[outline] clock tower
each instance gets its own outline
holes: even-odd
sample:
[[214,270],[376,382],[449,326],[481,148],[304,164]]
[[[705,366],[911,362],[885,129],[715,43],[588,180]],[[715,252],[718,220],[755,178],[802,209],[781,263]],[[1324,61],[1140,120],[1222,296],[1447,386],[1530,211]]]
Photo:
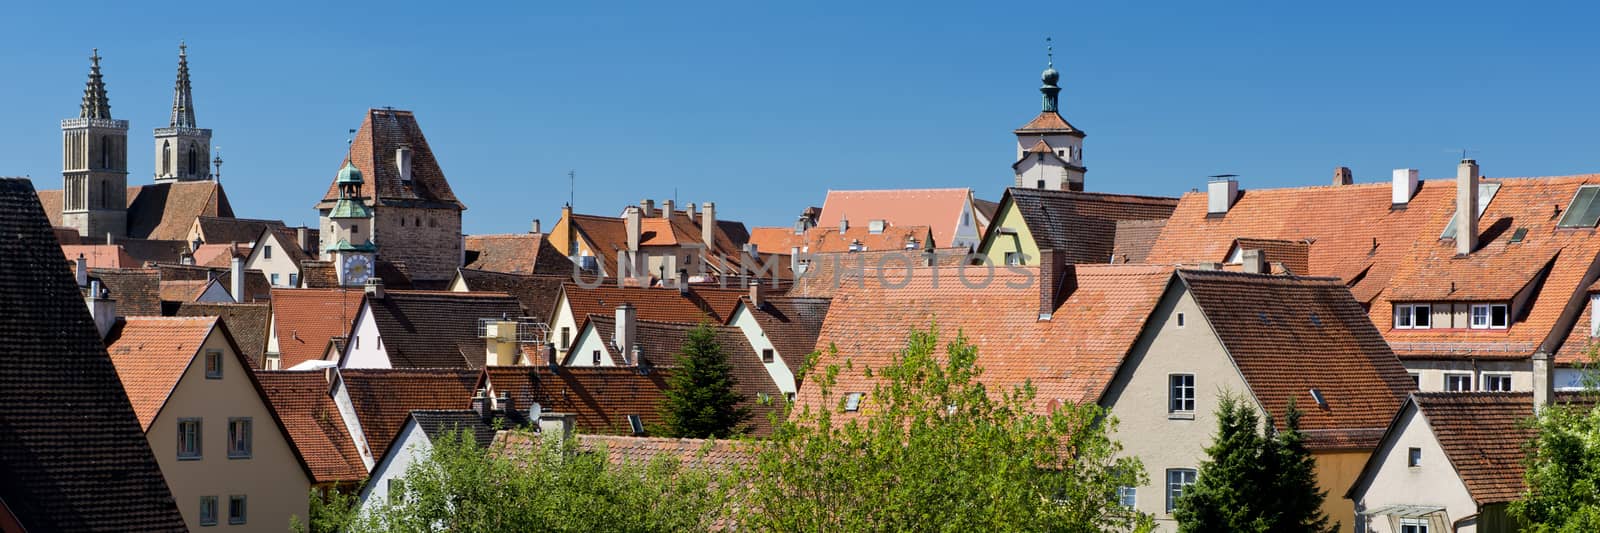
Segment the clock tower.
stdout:
[[362,196],[363,177],[361,171],[348,161],[338,172],[336,182],[339,192],[339,198],[327,217],[331,244],[323,253],[323,259],[334,263],[339,285],[349,287],[363,285],[374,273],[376,246],[370,240],[373,217],[372,210],[366,205]]

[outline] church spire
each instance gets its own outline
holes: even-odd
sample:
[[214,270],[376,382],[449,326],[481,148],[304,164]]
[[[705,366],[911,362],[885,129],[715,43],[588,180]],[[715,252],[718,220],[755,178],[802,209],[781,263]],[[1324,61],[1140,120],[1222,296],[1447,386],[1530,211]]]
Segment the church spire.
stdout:
[[107,94],[100,69],[100,58],[96,47],[91,57],[91,68],[84,92],[83,99],[80,109],[80,118],[111,119],[109,100]]
[[178,69],[171,117],[169,127],[181,127],[192,128],[196,127],[192,94],[186,51],[186,44],[180,41],[180,49]]
[[1058,97],[1061,89],[1057,85],[1059,74],[1053,67],[1053,44],[1051,38],[1047,38],[1047,69],[1043,72],[1041,77],[1043,84],[1040,90],[1043,95],[1042,113],[1058,113]]

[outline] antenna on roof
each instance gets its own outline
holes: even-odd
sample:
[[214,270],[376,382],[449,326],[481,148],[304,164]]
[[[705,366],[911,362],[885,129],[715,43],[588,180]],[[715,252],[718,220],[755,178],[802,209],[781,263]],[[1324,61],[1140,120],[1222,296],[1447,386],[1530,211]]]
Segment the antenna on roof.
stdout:
[[568,206],[570,207],[575,204],[575,170],[569,170],[568,174],[569,178],[569,201]]

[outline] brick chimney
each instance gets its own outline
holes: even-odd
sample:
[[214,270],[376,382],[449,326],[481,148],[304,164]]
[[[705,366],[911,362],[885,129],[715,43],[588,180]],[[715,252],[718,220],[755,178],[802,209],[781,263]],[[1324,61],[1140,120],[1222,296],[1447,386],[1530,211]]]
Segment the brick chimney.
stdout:
[[485,389],[478,389],[471,399],[470,406],[471,410],[481,417],[487,417],[491,412],[490,400],[487,395]]
[[759,309],[763,304],[765,297],[764,284],[758,280],[752,278],[749,282],[749,297],[752,309]]
[[1418,190],[1418,169],[1394,169],[1393,173],[1392,198],[1392,206],[1406,206]]
[[1336,186],[1351,185],[1354,183],[1352,171],[1348,167],[1340,166],[1335,169],[1332,184]]
[[1042,249],[1039,270],[1039,321],[1052,321],[1054,312],[1076,288],[1075,266],[1067,262],[1065,254],[1053,249]]
[[1479,179],[1479,167],[1473,159],[1463,159],[1458,166],[1456,213],[1455,219],[1456,247],[1458,257],[1469,255],[1477,248],[1478,230],[1477,222]]
[[1265,258],[1262,250],[1256,249],[1244,249],[1241,253],[1243,268],[1243,272],[1254,274],[1262,274],[1271,273],[1267,269]]
[[616,307],[616,314],[614,330],[614,344],[619,353],[619,357],[631,362],[634,346],[637,341],[636,332],[636,309],[632,304],[624,303]]

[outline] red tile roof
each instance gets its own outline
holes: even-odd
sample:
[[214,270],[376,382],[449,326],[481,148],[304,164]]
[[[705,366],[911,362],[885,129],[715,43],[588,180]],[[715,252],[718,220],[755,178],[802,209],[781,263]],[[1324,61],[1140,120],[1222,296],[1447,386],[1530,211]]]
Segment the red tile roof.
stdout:
[[571,276],[528,275],[510,274],[463,268],[457,271],[466,284],[468,290],[476,292],[481,291],[507,293],[517,298],[523,308],[523,315],[536,318],[547,323],[553,322],[552,316],[559,300],[562,286],[571,281]]
[[466,265],[462,268],[513,274],[541,274],[571,277],[574,264],[560,251],[555,249],[543,234],[503,234],[499,235],[466,235]]
[[486,366],[477,387],[488,387],[494,396],[504,393],[511,395],[516,406],[526,407],[538,402],[545,412],[575,414],[577,432],[623,435],[633,434],[626,415],[638,415],[647,428],[661,424],[660,406],[665,397],[662,391],[667,387],[665,369],[642,374],[635,367],[552,367],[543,366]]
[[1062,133],[1075,134],[1082,137],[1083,133],[1071,125],[1055,111],[1044,111],[1013,133]]
[[[872,233],[865,224],[858,226],[852,225],[844,233],[839,232],[837,227],[816,227],[806,231],[802,252],[807,253],[832,253],[858,251],[889,250],[905,250],[915,239],[915,249],[920,250],[928,247],[933,232],[926,226],[903,226],[889,225],[877,233]],[[771,250],[770,253],[789,254],[790,250]]]
[[212,280],[162,280],[160,284],[160,300],[170,302],[194,302],[201,296],[210,284]]
[[283,221],[226,217],[201,216],[196,218],[194,223],[198,228],[202,242],[208,244],[219,244],[240,243],[247,244],[255,242],[263,232],[270,228],[287,228]]
[[159,288],[159,272],[153,269],[90,269],[91,279],[98,279],[109,292],[109,296],[116,301],[116,312],[122,316],[161,316],[162,310]]
[[330,338],[348,336],[350,327],[360,309],[364,291],[344,289],[280,289],[273,289],[272,311],[276,326],[281,368],[287,369],[309,360],[320,359],[324,356]]
[[1111,263],[1146,263],[1151,248],[1155,245],[1166,223],[1165,219],[1155,220],[1117,220]]
[[[616,251],[627,249],[627,232],[624,218],[579,214],[574,213],[568,221],[580,236],[587,241],[608,275],[617,276]],[[691,222],[686,214],[673,216],[670,222],[660,217],[643,217],[641,227],[641,246],[679,246],[687,244],[703,244],[701,228],[704,218],[697,217]],[[710,253],[713,258],[724,257],[737,257],[750,237],[742,222],[718,219],[714,232]]]
[[381,299],[368,298],[363,301],[371,307],[374,324],[383,340],[383,346],[392,368],[468,368],[481,366],[484,341],[478,337],[478,320],[485,318],[519,317],[522,312],[520,302],[509,294],[493,292],[405,291],[386,291]]
[[193,361],[217,322],[216,317],[129,317],[121,319],[107,340],[107,349],[143,429],[148,430],[177,384]]
[[478,371],[463,369],[340,369],[339,374],[344,384],[368,445],[374,458],[383,457],[413,409],[450,410],[470,407]]
[[[381,109],[368,109],[351,146],[349,157],[329,174],[335,173],[347,161],[353,163],[363,176],[362,196],[370,203],[441,208],[466,209],[454,195],[412,112],[403,110]],[[398,148],[408,145],[412,151],[412,180],[408,183],[401,181],[396,160]],[[331,183],[318,209],[330,209],[339,196],[336,183]]]
[[760,253],[789,254],[793,248],[804,245],[806,237],[802,234],[796,234],[792,227],[757,227],[751,229],[749,242],[755,245]]
[[[579,449],[588,451],[604,449],[610,463],[648,466],[659,457],[670,457],[687,469],[725,472],[754,462],[754,450],[747,444],[733,440],[682,439],[601,435],[577,435]],[[491,449],[506,456],[515,457],[535,452],[540,443],[537,434],[525,431],[502,430],[496,434]]]
[[[1520,498],[1526,489],[1523,478],[1524,470],[1525,444],[1535,435],[1523,422],[1533,416],[1532,393],[1504,393],[1500,392],[1454,393],[1415,393],[1411,398],[1429,425],[1435,437],[1474,501],[1481,505],[1509,502]],[[1585,409],[1593,407],[1594,399],[1576,395],[1558,394],[1557,401]]]
[[[172,241],[186,241],[190,230],[196,219],[203,216],[218,217],[233,217],[233,212],[220,183],[212,181],[191,181],[127,187],[128,208],[126,233],[115,237]],[[62,190],[43,190],[39,192],[39,202],[50,218],[52,226],[62,226]],[[93,242],[103,242],[103,236],[97,237],[85,237]]]
[[1304,275],[1309,271],[1309,265],[1310,244],[1304,241],[1295,241],[1272,239],[1262,239],[1241,237],[1236,240],[1233,250],[1260,250],[1268,264],[1280,262],[1289,274]]
[[360,454],[345,425],[330,391],[330,386],[323,371],[257,371],[256,376],[273,408],[283,422],[287,433],[310,470],[314,483],[355,483],[367,478],[367,472]]
[[762,332],[783,358],[785,364],[797,377],[807,355],[814,350],[831,302],[831,298],[815,298],[776,296],[763,298],[763,304],[758,308],[752,307],[748,296],[742,301],[752,312],[752,316],[760,327]]
[[[797,272],[793,287],[787,292],[787,296],[808,297],[830,297],[845,284],[856,284],[854,274],[858,269],[864,276],[875,277],[881,264],[886,280],[893,281],[902,278],[908,264],[918,266],[925,265],[928,256],[921,252],[908,254],[906,250],[874,251],[812,254],[803,258],[805,265],[803,272]],[[940,248],[935,250],[935,264],[942,268],[966,264],[967,250],[963,248]]]
[[220,318],[242,353],[249,361],[251,368],[259,368],[262,363],[265,346],[271,319],[271,307],[266,303],[197,303],[191,302],[182,304],[177,311],[176,316],[195,317],[211,316]]
[[[1013,187],[1007,189],[1001,200],[1001,206],[1012,205],[1040,250],[1051,249],[1066,253],[1069,263],[1080,264],[1111,263],[1115,252],[1118,222],[1130,220],[1163,220],[1170,216],[1178,202],[1176,198],[1154,197]],[[984,239],[991,242],[999,237],[999,226],[991,224]]]
[[847,219],[851,225],[867,226],[871,220],[885,220],[895,226],[926,226],[932,229],[935,244],[951,247],[963,213],[971,204],[971,190],[964,188],[946,189],[845,190],[829,190],[818,222],[818,228],[838,228],[841,219]]
[[85,258],[89,268],[137,268],[142,264],[130,255],[121,245],[100,245],[60,245],[62,253],[69,262],[73,262],[81,255]]
[[726,289],[692,286],[687,295],[681,294],[677,288],[664,288],[618,287],[609,284],[594,288],[584,288],[574,283],[569,282],[563,285],[563,295],[579,328],[583,326],[587,316],[592,314],[614,315],[617,306],[626,303],[634,304],[640,320],[687,323],[694,324],[706,319],[719,324],[725,322],[745,291],[737,289]]

